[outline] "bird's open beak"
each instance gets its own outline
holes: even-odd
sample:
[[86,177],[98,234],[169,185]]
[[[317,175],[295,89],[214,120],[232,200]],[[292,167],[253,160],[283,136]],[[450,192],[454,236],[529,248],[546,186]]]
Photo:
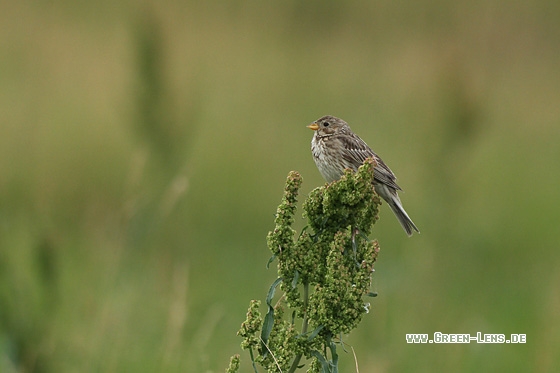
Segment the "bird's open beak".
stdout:
[[307,126],[308,129],[309,127],[310,129],[315,131],[319,129],[319,125],[315,122]]

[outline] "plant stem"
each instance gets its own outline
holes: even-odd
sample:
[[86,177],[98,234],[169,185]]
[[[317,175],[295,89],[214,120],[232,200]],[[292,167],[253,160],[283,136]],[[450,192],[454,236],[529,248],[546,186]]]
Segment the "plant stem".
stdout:
[[[302,335],[305,335],[307,333],[308,323],[308,307],[309,289],[309,285],[306,280],[303,285],[304,307],[304,316],[302,326]],[[299,353],[295,358],[291,367],[288,373],[294,373],[298,366],[302,356],[302,353]]]

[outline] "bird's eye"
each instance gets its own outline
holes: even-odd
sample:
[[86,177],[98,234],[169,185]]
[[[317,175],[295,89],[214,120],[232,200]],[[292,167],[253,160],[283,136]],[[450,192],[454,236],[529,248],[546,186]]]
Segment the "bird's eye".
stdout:
[[331,124],[328,122],[324,122],[323,125],[325,127],[327,127]]

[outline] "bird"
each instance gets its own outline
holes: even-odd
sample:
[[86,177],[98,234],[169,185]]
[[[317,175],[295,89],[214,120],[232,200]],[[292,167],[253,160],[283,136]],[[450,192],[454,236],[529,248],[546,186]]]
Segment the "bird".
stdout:
[[397,192],[402,189],[396,184],[396,176],[377,154],[357,135],[353,132],[347,122],[334,116],[326,115],[306,126],[315,132],[311,142],[311,147],[313,158],[319,171],[325,180],[329,183],[339,179],[344,173],[345,169],[357,170],[367,158],[373,158],[375,162],[373,183],[376,193],[386,201],[409,238],[415,232],[420,233],[418,229],[406,212]]

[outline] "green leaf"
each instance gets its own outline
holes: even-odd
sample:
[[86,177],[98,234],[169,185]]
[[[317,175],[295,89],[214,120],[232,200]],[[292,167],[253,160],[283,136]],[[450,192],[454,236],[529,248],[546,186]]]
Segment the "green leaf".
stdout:
[[268,307],[272,307],[271,303],[275,293],[276,287],[281,283],[283,279],[281,278],[277,278],[273,284],[271,286],[267,295],[266,302],[268,306]]
[[358,230],[359,235],[367,242],[370,242],[370,240],[368,236],[360,230]]
[[331,373],[338,373],[338,355],[336,351],[336,347],[335,343],[331,340],[329,338],[329,348],[331,351],[332,360],[332,364],[333,368]]
[[302,235],[309,227],[309,225],[306,225],[306,226],[302,228],[298,237],[298,241]]
[[322,368],[322,373],[332,373],[331,368],[331,363],[327,361],[325,357],[318,351],[316,350],[311,350],[311,355],[315,357],[321,364]]
[[252,363],[253,368],[255,372],[256,373],[258,373],[258,371],[255,363],[253,351],[252,349],[248,350],[250,351],[250,355]]
[[292,281],[292,285],[291,283],[292,289],[295,289],[297,285],[299,278],[299,271],[297,270],[295,270],[294,277]]
[[343,333],[341,332],[339,336],[340,345],[341,345],[344,352],[348,353],[348,352],[345,347],[345,342],[343,340]]
[[321,325],[311,332],[308,338],[308,341],[310,341],[314,339],[324,327],[325,326]]
[[275,254],[273,254],[269,259],[266,265],[266,268],[269,269],[270,264],[276,259],[277,255]]
[[268,353],[268,349],[264,348],[267,343],[274,325],[274,308],[272,305],[272,300],[274,297],[275,291],[277,286],[282,282],[282,278],[278,278],[271,286],[266,299],[266,303],[268,307],[268,311],[264,319],[261,334],[262,356],[266,357]]

